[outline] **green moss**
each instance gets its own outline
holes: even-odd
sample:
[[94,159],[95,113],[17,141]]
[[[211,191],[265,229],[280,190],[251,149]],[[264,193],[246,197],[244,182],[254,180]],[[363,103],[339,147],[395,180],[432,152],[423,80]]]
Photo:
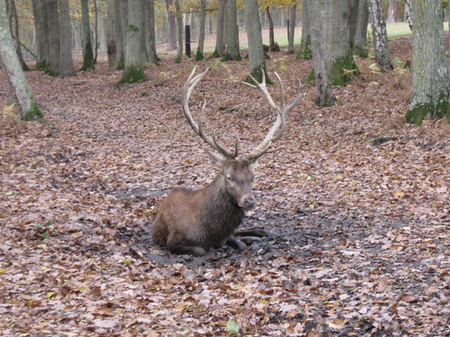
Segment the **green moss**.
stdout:
[[221,59],[222,62],[233,61],[231,60],[237,61],[241,61],[242,59],[242,58],[239,53],[235,56],[230,55],[232,54],[226,53],[225,53]]
[[43,117],[43,113],[42,112],[39,108],[33,96],[32,99],[32,106],[30,110],[24,113],[23,117],[22,115],[22,120],[29,121],[33,120],[36,117]]
[[122,77],[117,84],[118,85],[124,85],[122,84],[141,82],[145,81],[147,78],[146,74],[145,76],[144,68],[141,66],[129,66],[124,69],[124,72]]
[[311,59],[312,57],[311,42],[310,37],[309,35],[307,39],[302,39],[299,51],[298,52],[296,58],[296,60],[305,59]]
[[212,54],[212,55],[209,56],[208,59],[217,58],[221,57],[220,56],[218,52],[217,47]]
[[358,56],[363,58],[367,58],[368,57],[368,53],[366,49],[364,48],[362,48],[357,46],[355,47],[354,48],[354,53]]
[[360,75],[360,72],[355,62],[354,61],[352,53],[349,51],[345,57],[341,58],[336,58],[332,66],[331,73],[331,79],[333,85],[341,86],[345,86],[347,82],[349,82],[353,76]]
[[425,116],[435,117],[439,119],[444,118],[446,115],[448,120],[450,113],[449,94],[442,93],[439,97],[436,104],[430,103],[417,104],[413,108],[409,108],[405,116],[407,122],[416,124],[417,126],[421,125]]
[[117,68],[115,69],[120,70],[124,70],[125,68],[125,61],[123,53],[120,57],[120,58],[117,64]]
[[[264,68],[257,68],[252,71],[251,74],[259,83],[261,83],[263,78],[263,71],[264,71],[267,85],[268,84],[273,84],[273,83],[270,79],[264,65]],[[255,84],[253,80],[252,80],[250,76],[247,76],[246,80],[244,81],[250,84]]]
[[417,126],[421,125],[424,118],[427,114],[429,110],[429,104],[425,104],[417,106],[416,105],[413,109],[409,108],[405,116],[407,122],[416,124]]
[[41,61],[43,62],[36,63],[34,69],[37,70],[45,70],[47,67],[47,63],[45,61]]
[[203,53],[202,53],[199,51],[198,50],[195,57],[195,61],[199,61],[204,59],[204,57]]
[[305,79],[304,83],[307,84],[313,81],[315,81],[315,73],[314,68],[313,68],[307,78]]
[[90,41],[86,43],[84,47],[83,64],[81,68],[78,70],[82,71],[86,71],[94,68],[94,61],[95,63],[92,46]]

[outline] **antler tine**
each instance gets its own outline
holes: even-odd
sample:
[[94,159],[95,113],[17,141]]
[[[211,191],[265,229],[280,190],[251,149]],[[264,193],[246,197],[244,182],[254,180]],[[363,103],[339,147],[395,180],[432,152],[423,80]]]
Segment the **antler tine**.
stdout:
[[238,154],[237,145],[237,141],[236,141],[234,153],[229,151],[217,141],[215,131],[212,140],[204,131],[202,125],[202,120],[205,112],[206,100],[202,107],[199,119],[198,124],[194,121],[190,112],[188,102],[192,92],[196,86],[198,84],[209,69],[208,67],[203,73],[199,74],[194,77],[197,66],[195,66],[193,70],[189,76],[183,87],[182,94],[182,102],[184,114],[193,130],[209,145],[214,149],[219,152],[223,155],[228,159],[232,159],[236,158]]
[[281,99],[280,107],[276,106],[267,90],[265,83],[265,76],[263,76],[263,82],[259,83],[250,75],[251,79],[257,84],[255,86],[245,83],[260,90],[269,102],[270,105],[276,109],[277,113],[277,117],[275,122],[264,139],[245,159],[251,162],[255,162],[258,158],[267,153],[278,151],[281,148],[274,149],[270,149],[270,146],[275,142],[281,138],[285,131],[286,127],[286,117],[288,112],[302,100],[303,96],[303,86],[300,80],[299,83],[300,88],[298,94],[290,105],[285,106],[284,87],[283,83],[279,75],[275,72],[276,77],[280,83]]
[[266,84],[265,70],[261,69],[263,74],[262,78],[262,82],[260,84],[250,73],[249,76],[253,81],[256,84],[254,85],[247,82],[242,82],[245,84],[251,87],[259,89],[259,90],[268,101],[271,107],[278,111],[279,107],[275,104],[270,94],[267,89]]

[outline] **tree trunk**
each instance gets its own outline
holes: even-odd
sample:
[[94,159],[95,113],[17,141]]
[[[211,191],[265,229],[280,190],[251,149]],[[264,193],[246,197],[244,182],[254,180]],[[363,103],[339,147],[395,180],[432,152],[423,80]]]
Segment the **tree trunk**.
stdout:
[[146,78],[143,65],[143,56],[141,50],[143,22],[143,0],[128,0],[127,13],[128,18],[127,23],[125,49],[125,67],[123,75],[119,82],[117,84],[119,85],[127,83],[131,83],[144,81]]
[[36,62],[35,69],[39,69],[44,70],[47,68],[49,60],[48,20],[47,0],[33,0],[33,12],[35,21],[35,25],[37,52],[37,58]]
[[397,12],[397,0],[389,0],[388,15],[388,22],[396,22]]
[[225,38],[227,47],[223,57],[221,61],[235,60],[237,61],[241,60],[239,49],[238,35],[237,14],[236,0],[227,0],[226,23],[226,36]]
[[182,61],[183,47],[183,23],[180,5],[180,0],[174,0],[175,2],[176,15],[177,23],[177,32],[178,44],[177,57],[175,61],[175,63],[179,63]]
[[290,10],[290,18],[289,22],[290,24],[288,28],[288,53],[291,54],[295,53],[294,43],[294,39],[296,23],[296,19],[297,3],[294,3]]
[[449,100],[450,96],[450,82],[447,63],[445,42],[443,28],[442,5],[440,0],[411,0],[412,9],[413,43],[413,71],[412,100],[406,116],[406,120],[420,126],[423,120],[426,115],[441,118],[447,115],[448,122],[450,122]]
[[30,69],[23,59],[23,54],[22,56],[21,48],[19,32],[19,24],[18,17],[14,0],[9,0],[9,8],[10,14],[9,12],[10,22],[11,32],[14,32],[13,37],[17,52],[19,61],[23,70],[25,71],[29,71]]
[[89,13],[88,0],[81,0],[82,27],[83,33],[83,41],[84,45],[83,52],[83,64],[80,71],[86,71],[94,68],[94,58],[91,39],[91,34],[89,18]]
[[224,42],[225,20],[225,16],[227,5],[227,0],[220,0],[219,5],[217,17],[216,47],[212,57],[222,57],[224,54],[225,45]]
[[373,42],[375,53],[375,59],[378,64],[384,69],[390,70],[393,69],[390,59],[390,57],[386,27],[386,21],[385,23],[381,2],[381,0],[369,0],[369,8],[371,20],[372,33],[373,37]]
[[53,76],[58,76],[60,73],[59,69],[60,63],[60,39],[59,18],[58,5],[57,0],[48,0],[48,11],[49,41],[49,45],[50,57],[49,62],[48,73]]
[[174,11],[171,10],[170,7],[173,3],[173,0],[166,0],[165,3],[166,3],[166,7],[168,14],[169,37],[169,39],[168,43],[169,45],[169,50],[173,50],[177,49],[176,24],[176,19]]
[[268,5],[266,8],[266,12],[269,23],[269,49],[271,49],[273,48],[275,44],[274,35],[274,26],[272,17],[270,12],[270,8]]
[[[248,42],[249,64],[249,70],[251,75],[261,84],[264,72],[267,78],[268,79],[266,70],[263,46],[258,4],[257,0],[245,0],[244,4],[245,18],[245,22],[247,30]],[[252,83],[251,78],[247,78],[247,82]]]
[[365,58],[368,56],[367,49],[367,34],[369,15],[368,4],[368,0],[357,0],[355,4],[354,10],[356,11],[355,25],[354,29],[351,29],[351,33],[353,30],[353,34],[351,34],[351,42],[353,51],[359,56]]
[[147,20],[144,21],[147,23],[146,35],[147,45],[148,59],[149,63],[154,64],[158,64],[159,59],[158,58],[156,50],[156,42],[155,25],[154,2],[154,0],[146,0],[147,8]]
[[302,35],[300,48],[297,54],[296,58],[297,60],[302,59],[312,59],[311,41],[310,26],[308,10],[310,0],[302,0]]
[[43,115],[39,109],[34,99],[29,86],[22,70],[11,35],[11,33],[6,12],[6,4],[5,0],[0,0],[0,57],[11,88],[19,107],[19,118],[23,120],[31,120],[38,116],[42,117]]
[[196,54],[195,61],[203,60],[204,57],[203,52],[204,47],[205,31],[206,8],[206,0],[200,0],[200,9],[199,30],[199,36],[197,52]]
[[60,65],[59,69],[62,76],[70,76],[74,74],[74,71],[72,55],[72,36],[70,22],[70,11],[69,0],[58,0],[59,4],[60,31],[61,40],[60,41]]
[[308,6],[308,14],[310,21],[311,44],[314,67],[314,72],[317,91],[317,96],[315,103],[320,106],[331,106],[336,99],[333,91],[331,75],[332,61],[332,53],[331,32],[333,28],[332,25],[332,0],[319,0],[315,2],[315,6]]
[[117,55],[117,45],[118,43],[116,33],[116,17],[115,0],[108,0],[107,7],[108,5],[107,14],[108,21],[107,28],[107,49],[108,65],[110,69],[113,69],[115,66]]
[[98,63],[97,62],[98,50],[98,11],[97,4],[96,0],[93,0],[94,8],[94,49],[93,47],[94,55],[94,64]]

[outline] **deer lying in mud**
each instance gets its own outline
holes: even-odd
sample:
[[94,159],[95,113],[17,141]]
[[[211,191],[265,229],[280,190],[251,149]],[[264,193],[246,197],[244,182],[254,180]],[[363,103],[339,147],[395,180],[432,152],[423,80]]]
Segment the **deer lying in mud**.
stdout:
[[170,252],[176,254],[190,254],[196,256],[203,256],[211,247],[219,247],[225,244],[240,250],[247,250],[247,245],[236,237],[240,235],[264,236],[268,234],[264,231],[251,231],[235,232],[243,221],[244,211],[255,207],[256,202],[251,190],[253,179],[251,171],[252,166],[262,155],[279,150],[270,148],[272,144],[281,138],[286,128],[286,114],[303,99],[303,91],[301,83],[299,93],[290,105],[284,107],[284,88],[280,77],[276,74],[281,86],[281,106],[276,106],[267,89],[265,76],[261,84],[252,78],[256,86],[247,84],[260,90],[269,103],[278,112],[276,120],[263,141],[248,155],[242,159],[238,159],[238,142],[232,152],[218,142],[215,131],[212,138],[206,135],[202,127],[202,118],[204,113],[205,105],[203,105],[198,124],[194,120],[190,112],[188,102],[192,92],[208,70],[194,77],[196,68],[195,67],[183,87],[182,94],[183,111],[192,129],[210,146],[221,155],[205,150],[218,170],[218,174],[210,185],[197,191],[183,188],[176,188],[170,193],[160,209],[152,225],[151,232],[153,241],[160,246],[167,246]]

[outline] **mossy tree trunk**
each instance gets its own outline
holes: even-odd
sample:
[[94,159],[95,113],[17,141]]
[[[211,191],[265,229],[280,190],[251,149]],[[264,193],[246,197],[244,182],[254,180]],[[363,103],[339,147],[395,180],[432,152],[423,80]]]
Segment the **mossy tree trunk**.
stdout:
[[240,55],[239,48],[238,36],[237,13],[236,0],[227,0],[226,23],[226,34],[225,38],[227,47],[225,52],[221,60],[223,61],[234,60],[239,61],[242,59]]
[[121,78],[117,84],[120,85],[124,84],[144,81],[146,78],[143,65],[147,56],[142,54],[141,44],[142,42],[143,14],[143,1],[139,0],[127,0],[127,14],[128,18],[126,31],[125,46],[125,66],[122,78]]
[[42,117],[43,115],[39,109],[33,96],[30,88],[25,77],[19,61],[15,47],[13,42],[6,12],[6,4],[5,0],[0,0],[0,58],[2,59],[3,65],[5,71],[12,91],[19,107],[19,118],[22,120],[31,120],[37,116]]
[[83,63],[80,69],[82,71],[86,71],[94,68],[94,56],[92,47],[91,36],[91,32],[89,20],[89,13],[88,0],[81,0],[82,25],[83,35],[83,41],[84,45],[83,52]]
[[[245,23],[247,28],[249,61],[249,70],[251,75],[261,84],[263,76],[263,70],[265,73],[267,81],[268,79],[265,64],[265,59],[262,40],[261,25],[259,15],[258,0],[244,0]],[[252,83],[251,78],[247,78],[247,82]]]
[[350,37],[352,49],[358,56],[366,58],[368,56],[367,49],[367,33],[369,17],[368,0],[352,0],[351,16],[350,21]]
[[206,8],[206,0],[200,0],[200,8],[199,29],[199,37],[198,46],[195,58],[195,61],[199,61],[204,59],[203,51],[204,47],[205,33]]
[[147,12],[147,18],[146,22],[147,26],[146,34],[147,46],[148,59],[149,63],[154,64],[158,64],[159,59],[157,55],[156,46],[155,22],[154,5],[154,0],[146,0]]
[[225,16],[227,5],[227,0],[220,0],[219,5],[217,17],[216,22],[217,20],[216,37],[216,45],[215,50],[212,55],[212,57],[222,57],[224,54],[225,46],[224,42],[225,20]]
[[297,54],[296,58],[297,60],[302,59],[311,59],[312,57],[311,42],[310,25],[309,21],[308,8],[310,0],[302,0],[302,34],[300,48]]
[[413,0],[412,5],[413,45],[413,71],[412,100],[406,116],[406,121],[421,125],[424,117],[428,115],[433,117],[442,118],[447,114],[447,120],[450,122],[449,100],[450,96],[450,81],[449,77],[444,36],[442,16],[442,5],[440,0]]
[[382,5],[380,0],[369,0],[369,10],[370,14],[373,39],[373,43],[375,52],[375,59],[379,66],[386,70],[392,70],[393,68],[390,59],[388,40],[386,28],[386,22],[384,18],[384,14]]
[[33,8],[33,12],[35,25],[36,41],[37,57],[36,62],[35,69],[40,70],[44,70],[47,68],[49,59],[49,51],[48,28],[48,18],[47,1],[37,0],[32,0]]

